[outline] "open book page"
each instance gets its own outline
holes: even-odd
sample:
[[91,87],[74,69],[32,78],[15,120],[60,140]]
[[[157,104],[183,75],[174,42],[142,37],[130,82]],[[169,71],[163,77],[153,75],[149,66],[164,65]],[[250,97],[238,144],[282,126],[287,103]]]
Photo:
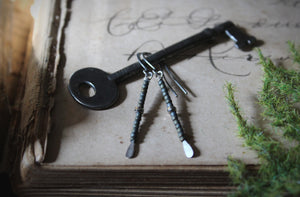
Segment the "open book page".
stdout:
[[227,105],[223,88],[225,83],[229,81],[236,85],[238,91],[237,96],[246,118],[251,122],[259,124],[261,110],[257,103],[257,93],[260,89],[262,73],[255,50],[249,51],[242,51],[234,47],[234,43],[229,40],[199,52],[196,56],[187,58],[169,67],[178,75],[191,92],[186,96],[180,93],[178,98],[170,93],[189,142],[195,150],[195,156],[190,159],[186,158],[173,123],[168,112],[155,77],[150,82],[144,108],[144,113],[138,135],[138,152],[135,158],[129,159],[124,156],[130,143],[130,135],[135,117],[135,111],[143,81],[141,76],[119,84],[120,98],[112,108],[100,111],[89,110],[81,106],[72,98],[67,89],[71,75],[79,69],[87,67],[96,67],[111,74],[137,61],[136,52],[155,52],[201,31],[205,28],[230,20],[241,27],[247,32],[263,42],[260,48],[275,61],[290,62],[286,41],[300,39],[300,4],[295,1],[270,0],[266,1],[243,1],[237,0],[223,1],[213,0],[209,1],[181,0],[166,1],[156,0],[140,1],[136,0],[90,1],[77,0],[72,2],[70,19],[65,30],[64,53],[66,60],[60,71],[57,82],[58,86],[53,115],[54,125],[49,137],[45,163],[52,165],[226,165],[228,155],[238,158],[249,164],[256,164],[258,161],[256,153],[243,146],[243,139],[237,136],[237,127]]

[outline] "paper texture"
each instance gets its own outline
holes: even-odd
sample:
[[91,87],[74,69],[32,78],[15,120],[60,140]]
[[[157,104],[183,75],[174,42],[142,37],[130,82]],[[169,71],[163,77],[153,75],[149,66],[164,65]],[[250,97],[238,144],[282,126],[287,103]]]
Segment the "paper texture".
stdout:
[[261,68],[258,64],[258,54],[254,51],[241,51],[235,48],[233,42],[229,40],[201,52],[194,57],[186,59],[171,66],[171,68],[192,92],[187,96],[181,95],[177,98],[171,95],[189,142],[195,150],[195,157],[190,159],[186,158],[181,143],[178,139],[176,131],[165,104],[155,78],[150,83],[145,104],[145,113],[142,119],[139,136],[139,149],[136,159],[126,159],[125,154],[130,142],[130,134],[135,116],[134,110],[138,101],[140,89],[143,83],[141,78],[120,84],[120,99],[114,107],[104,111],[93,111],[84,108],[74,101],[67,89],[68,82],[72,74],[79,69],[87,67],[96,67],[110,73],[114,72],[136,61],[136,52],[155,52],[161,49],[199,32],[208,27],[212,28],[215,24],[230,20],[264,43],[260,47],[265,55],[269,55],[276,62],[291,63],[288,53],[286,41],[291,40],[297,41],[300,37],[300,5],[295,1],[270,0],[266,1],[242,1],[238,0],[222,1],[213,0],[209,1],[198,1],[194,0],[184,1],[178,0],[170,1],[154,0],[142,1],[134,0],[104,1],[89,1],[77,0],[72,3],[71,16],[65,34],[64,54],[66,58],[66,63],[58,81],[58,87],[53,115],[54,125],[49,137],[46,161],[49,165],[226,165],[228,155],[242,160],[249,164],[257,164],[257,155],[243,146],[243,139],[239,138],[236,133],[237,127],[226,102],[223,88],[225,83],[229,81],[236,85],[238,91],[237,97],[247,119],[251,122],[259,124],[261,110],[258,106],[256,96],[260,88],[262,73]]

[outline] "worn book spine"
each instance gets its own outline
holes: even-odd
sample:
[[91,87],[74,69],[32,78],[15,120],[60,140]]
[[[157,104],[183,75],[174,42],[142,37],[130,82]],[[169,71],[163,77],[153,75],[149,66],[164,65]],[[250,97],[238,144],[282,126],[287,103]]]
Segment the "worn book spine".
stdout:
[[18,0],[16,1],[2,0],[0,10],[0,41],[1,45],[0,52],[0,117],[1,115],[0,124],[0,148],[1,172],[7,171],[7,165],[8,167],[7,158],[8,156],[7,151],[9,143],[8,141],[10,121],[12,118],[11,116],[19,111],[18,107],[19,105],[18,99],[22,92],[22,88],[24,87],[24,79],[26,71],[26,66],[25,61],[27,54],[28,40],[31,36],[32,24],[32,18],[30,14],[30,7],[33,2],[32,0],[28,1],[24,1]]
[[33,26],[32,31],[29,31],[25,44],[25,50],[22,61],[23,65],[20,69],[20,74],[17,85],[14,83],[15,95],[13,109],[10,115],[8,142],[7,150],[9,155],[7,164],[14,184],[18,184],[27,180],[28,176],[28,172],[44,159],[47,142],[47,135],[50,130],[50,125],[51,121],[50,116],[54,103],[54,99],[53,95],[56,87],[56,79],[57,68],[60,62],[61,30],[64,24],[66,9],[65,10],[66,1],[54,0],[56,1],[35,1],[33,6],[30,9],[31,3],[28,7],[27,13],[33,22]]

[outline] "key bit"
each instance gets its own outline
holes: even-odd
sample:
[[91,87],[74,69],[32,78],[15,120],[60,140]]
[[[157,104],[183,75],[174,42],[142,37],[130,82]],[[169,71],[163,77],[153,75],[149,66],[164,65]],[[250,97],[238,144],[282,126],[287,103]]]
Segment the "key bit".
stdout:
[[243,50],[254,45],[256,41],[256,38],[254,36],[250,36],[241,31],[240,29],[235,26],[234,26],[227,28],[225,31],[226,35],[235,42],[235,47]]

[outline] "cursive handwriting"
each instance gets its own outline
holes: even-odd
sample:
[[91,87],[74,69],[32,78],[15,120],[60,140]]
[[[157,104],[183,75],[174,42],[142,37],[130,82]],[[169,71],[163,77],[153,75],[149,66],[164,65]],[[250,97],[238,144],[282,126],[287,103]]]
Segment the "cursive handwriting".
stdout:
[[[240,73],[229,72],[222,70],[222,65],[220,65],[215,61],[218,60],[231,61],[238,60],[242,60],[250,62],[258,63],[259,62],[259,58],[257,57],[253,57],[251,53],[246,53],[248,54],[243,53],[240,55],[233,55],[232,56],[231,51],[235,49],[234,46],[227,46],[222,50],[216,51],[215,52],[213,48],[209,47],[208,49],[208,53],[203,53],[195,55],[193,54],[184,53],[184,59],[188,59],[192,57],[195,58],[202,58],[207,59],[209,60],[212,67],[217,71],[226,75],[234,76],[239,77],[246,77],[250,75],[251,74],[250,72]],[[141,52],[145,52],[145,51],[153,53],[157,52],[157,51],[165,48],[162,42],[161,42],[157,40],[150,40],[143,43],[134,49],[130,53],[126,54],[123,55],[126,56],[128,61],[135,57],[137,53]],[[285,61],[291,59],[289,58],[291,57],[287,56],[285,57],[281,57],[277,59],[280,61]],[[267,58],[271,58],[271,55],[267,56],[265,57]],[[154,47],[157,50],[153,50]]]
[[284,6],[291,7],[297,8],[295,7],[300,7],[300,0],[277,0],[273,3],[271,4],[276,5]]
[[115,36],[123,36],[128,34],[135,30],[148,31],[156,31],[160,29],[164,26],[181,26],[186,25],[193,29],[197,29],[207,25],[209,23],[217,21],[221,16],[215,13],[214,9],[208,8],[200,8],[192,10],[187,16],[176,16],[174,12],[167,8],[151,8],[144,11],[138,16],[136,18],[132,18],[129,16],[130,12],[130,9],[123,9],[118,11],[109,18],[107,27],[107,31],[110,35]]
[[[150,8],[143,11],[136,17],[131,17],[131,13],[129,8],[120,10],[113,14],[108,20],[107,28],[107,32],[112,36],[124,36],[129,34],[133,31],[157,31],[164,27],[181,26],[186,26],[192,29],[200,29],[209,25],[215,25],[219,22],[221,18],[221,14],[216,13],[213,8],[197,8],[192,10],[185,16],[178,16],[175,12],[168,8]],[[287,28],[300,28],[300,21],[293,21],[275,20],[264,18],[258,18],[253,21],[241,21],[246,27],[257,28]],[[300,0],[298,1],[292,1],[294,2],[293,6],[295,7],[299,5]],[[283,3],[286,1],[279,1],[276,3]]]
[[[165,27],[169,27],[186,26],[193,29],[201,29],[209,25],[214,25],[218,23],[222,17],[220,14],[216,13],[213,8],[196,8],[187,13],[187,15],[180,16],[171,9],[167,8],[151,8],[143,10],[136,15],[128,8],[116,12],[108,19],[107,32],[112,36],[124,36],[136,31],[157,31]],[[246,72],[241,74],[222,70],[222,65],[218,65],[217,60],[243,60],[257,63],[260,60],[256,57],[254,57],[249,53],[243,53],[237,56],[229,52],[235,47],[231,46],[224,49],[223,51],[215,52],[213,48],[208,48],[208,54],[202,53],[193,56],[185,53],[183,58],[205,58],[209,60],[212,67],[217,71],[227,75],[242,77],[246,77],[250,75],[250,72]],[[255,28],[272,28],[276,29],[283,28],[287,29],[296,28],[300,28],[300,22],[284,21],[276,20],[265,18],[257,18],[256,20],[250,21],[241,21],[246,27]],[[127,58],[128,61],[134,57],[138,52],[152,52],[152,53],[165,48],[162,42],[155,40],[148,40],[137,47],[129,53],[124,54]],[[297,7],[299,4],[300,0],[294,0],[290,2],[285,0],[278,0],[273,4],[277,5],[281,5]],[[290,57],[281,57],[280,60],[286,60]],[[157,51],[153,51],[154,48]]]
[[130,53],[129,54],[125,54],[123,55],[128,56],[127,61],[128,61],[133,57],[135,57],[138,52],[145,52],[154,53],[157,51],[150,50],[147,48],[153,48],[153,47],[159,50],[165,48],[162,42],[155,40],[150,40],[148,41],[147,41],[143,43],[136,48]]
[[242,77],[246,77],[250,75],[250,72],[249,72],[245,74],[240,74],[230,73],[222,70],[215,64],[214,59],[212,52],[212,50],[213,49],[209,48],[209,53],[208,57],[209,55],[209,60],[213,68],[218,71],[224,74],[233,76]]
[[168,9],[162,8],[160,9],[149,9],[144,11],[141,15],[136,18],[133,19],[128,16],[130,9],[124,9],[117,12],[110,18],[107,26],[107,30],[110,35],[115,36],[121,36],[129,34],[132,31],[136,29],[141,30],[150,31],[154,31],[160,29],[160,27],[163,23],[164,20],[170,16],[173,12]]
[[252,28],[300,28],[300,20],[299,22],[281,21],[270,21],[266,18],[260,18],[253,22],[248,22],[249,26]]

